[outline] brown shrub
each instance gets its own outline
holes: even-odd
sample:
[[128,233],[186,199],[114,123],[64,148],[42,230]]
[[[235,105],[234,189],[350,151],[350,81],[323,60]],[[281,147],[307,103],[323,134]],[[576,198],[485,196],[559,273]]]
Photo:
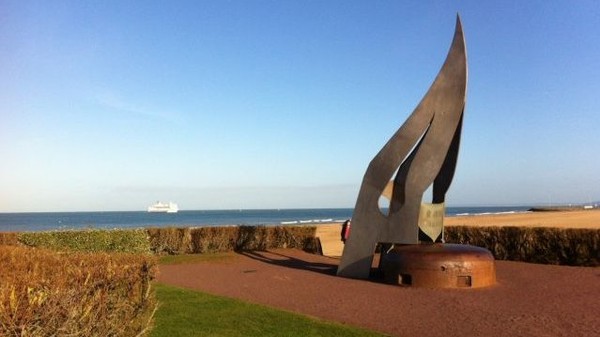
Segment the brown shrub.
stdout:
[[150,248],[154,253],[159,255],[166,254],[174,255],[175,254],[185,254],[193,252],[191,232],[189,228],[179,228],[169,227],[167,228],[149,228],[147,231],[150,243]]
[[0,245],[9,245],[13,246],[18,245],[19,241],[18,240],[18,233],[12,232],[0,232]]
[[570,229],[537,227],[533,228],[525,227],[486,227],[452,226],[445,228],[445,242],[469,244],[484,247],[490,250],[496,259],[522,261],[536,263],[579,266],[600,266],[600,230],[594,229]]
[[314,253],[318,251],[315,226],[222,226],[217,227],[175,228],[156,228],[148,229],[148,235],[152,252],[160,254],[208,253],[247,250],[264,250],[272,248],[298,248]]
[[140,255],[97,253],[64,253],[32,248],[0,246],[0,265],[3,269],[0,275],[0,336],[134,336],[147,331],[151,318],[156,306],[154,298],[150,290],[150,282],[155,272],[156,264],[155,257],[148,255]]
[[224,252],[235,250],[238,236],[238,226],[227,226],[225,227],[199,227],[191,229],[192,253],[201,253]]
[[268,248],[272,248],[269,244],[269,238],[268,231],[267,227],[263,226],[240,226],[238,232],[238,236],[236,242],[235,250],[242,251],[249,251],[254,250],[263,251]]
[[317,247],[316,230],[315,226],[278,226],[274,227],[269,227],[270,244],[269,248],[293,248],[302,249],[309,252],[315,253],[318,251]]

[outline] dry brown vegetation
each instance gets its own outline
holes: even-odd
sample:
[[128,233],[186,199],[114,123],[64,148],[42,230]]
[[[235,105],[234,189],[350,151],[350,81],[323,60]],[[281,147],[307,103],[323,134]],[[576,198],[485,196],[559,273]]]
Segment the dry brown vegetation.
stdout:
[[315,235],[316,227],[310,226],[287,227],[283,226],[226,226],[221,227],[173,228],[152,228],[147,230],[152,251],[158,254],[184,254],[249,250],[263,250],[273,248],[297,248],[316,253],[316,240]]
[[18,245],[18,233],[12,232],[0,232],[0,245]]
[[600,266],[600,230],[577,228],[578,229],[539,227],[516,227],[512,226],[500,227],[492,226],[488,227],[478,226],[445,227],[445,242],[469,244],[487,248],[492,252],[496,259],[530,262],[535,263],[580,266]]
[[135,336],[147,332],[156,304],[149,285],[156,268],[156,261],[153,256],[110,253],[93,253],[59,252],[42,249],[0,245],[0,336]]

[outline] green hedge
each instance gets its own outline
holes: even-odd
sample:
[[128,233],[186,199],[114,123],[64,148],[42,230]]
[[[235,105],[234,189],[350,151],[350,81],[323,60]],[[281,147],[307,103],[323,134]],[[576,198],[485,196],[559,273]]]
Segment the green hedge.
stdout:
[[17,235],[19,243],[28,246],[46,248],[57,250],[63,250],[63,249],[75,251],[98,252],[150,253],[150,245],[146,231],[142,229],[125,229],[105,230],[95,229],[93,230],[81,230],[34,232],[24,232]]
[[600,266],[600,229],[571,229],[536,227],[532,228],[524,227],[508,227],[450,226],[445,228],[445,242],[467,244],[488,248],[497,260],[505,260],[521,261],[534,263],[579,266]]

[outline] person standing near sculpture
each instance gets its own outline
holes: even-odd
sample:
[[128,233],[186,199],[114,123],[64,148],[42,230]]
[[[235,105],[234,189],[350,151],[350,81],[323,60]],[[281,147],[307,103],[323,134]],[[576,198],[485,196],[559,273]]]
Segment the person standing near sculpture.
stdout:
[[350,234],[351,224],[351,220],[349,219],[342,224],[341,234],[340,232],[342,242],[345,243],[348,238]]

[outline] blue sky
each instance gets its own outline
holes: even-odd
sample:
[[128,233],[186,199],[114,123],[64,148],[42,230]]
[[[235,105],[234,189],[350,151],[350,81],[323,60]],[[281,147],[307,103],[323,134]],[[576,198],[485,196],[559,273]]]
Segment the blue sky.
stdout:
[[182,209],[353,207],[366,165],[413,110],[430,85],[443,62],[452,37],[456,12],[461,14],[467,43],[469,82],[461,147],[455,178],[447,197],[447,205],[542,205],[600,200],[600,5],[597,1],[346,1],[0,1],[0,212],[49,211],[142,210],[155,200],[176,201]]

